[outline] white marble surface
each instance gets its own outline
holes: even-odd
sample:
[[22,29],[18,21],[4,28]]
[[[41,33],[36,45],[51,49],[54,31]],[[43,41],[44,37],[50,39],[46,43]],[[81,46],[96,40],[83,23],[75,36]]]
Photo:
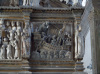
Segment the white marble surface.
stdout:
[[[79,1],[77,0],[72,0],[74,5],[75,4]],[[83,0],[82,5],[85,6],[86,2],[86,0]],[[68,1],[69,0],[65,0],[67,4]],[[61,1],[63,0],[59,0]]]
[[33,2],[32,6],[37,7],[41,6],[39,4],[40,0],[33,0]]
[[84,66],[85,68],[84,72],[87,72],[88,74],[92,74],[92,70],[91,70],[86,67],[90,65],[91,63],[92,65],[91,56],[91,47],[90,34],[90,29],[85,38],[85,54],[82,62],[84,62]]

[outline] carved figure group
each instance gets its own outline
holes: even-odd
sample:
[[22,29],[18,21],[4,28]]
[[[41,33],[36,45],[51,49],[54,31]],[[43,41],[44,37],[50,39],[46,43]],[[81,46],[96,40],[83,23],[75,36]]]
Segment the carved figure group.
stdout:
[[[45,42],[51,44],[49,45],[58,46],[64,46],[71,45],[71,44],[72,40],[71,42],[72,39],[70,34],[66,31],[65,32],[66,27],[66,23],[64,23],[62,28],[58,30],[61,30],[59,31],[58,32],[56,35],[50,35],[48,32],[48,30],[50,26],[49,22],[46,22],[44,23],[38,27],[37,26],[35,32],[39,33],[41,36],[41,42],[40,40],[39,46],[41,46],[41,44],[40,43]],[[37,46],[36,48],[38,48]]]
[[53,36],[47,35],[43,32],[42,32],[41,36],[42,40],[46,42],[51,44],[52,45],[60,46],[64,45],[62,46],[67,45],[71,42],[71,37],[70,36],[65,38],[62,38],[58,36],[54,35]]
[[27,22],[25,22],[25,26],[23,30],[22,37],[22,52],[23,50],[22,55],[30,55],[31,43],[31,30],[29,26],[29,23]]
[[[18,31],[20,28],[20,33],[21,31],[21,27],[18,22],[19,21],[12,21],[11,22],[11,26],[9,22],[8,22],[5,24],[7,28],[5,28],[6,34],[4,38],[3,37],[3,41],[2,44],[3,42],[1,49],[1,59],[19,59],[20,58],[19,54],[20,52],[18,46],[19,48],[20,42],[20,38],[21,36]],[[17,23],[15,26],[15,22]],[[9,27],[10,27],[10,28],[9,29]],[[5,51],[6,51],[6,52],[5,53]]]
[[62,50],[57,51],[59,50],[55,51],[48,51],[42,50],[40,53],[35,51],[33,51],[32,58],[36,59],[34,58],[43,59],[49,59],[47,60],[56,59],[71,59],[71,52],[70,51]]

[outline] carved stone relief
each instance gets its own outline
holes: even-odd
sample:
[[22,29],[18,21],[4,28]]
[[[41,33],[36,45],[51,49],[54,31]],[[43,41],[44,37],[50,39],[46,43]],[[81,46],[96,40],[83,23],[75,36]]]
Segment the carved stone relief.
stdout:
[[83,45],[81,32],[81,26],[79,25],[75,26],[77,27],[75,31],[75,58],[78,59],[82,59],[84,55],[84,51],[85,52],[83,48],[82,49]]
[[[31,43],[30,45],[31,40],[30,42],[31,34],[30,28],[28,22],[27,23],[26,21],[24,26],[23,22],[19,21],[13,21],[1,20],[0,24],[3,26],[2,31],[1,29],[2,33],[2,34],[0,38],[0,44],[1,44],[0,48],[1,52],[0,53],[1,59],[21,59],[21,58],[25,52],[25,56],[26,54],[30,55],[30,49]],[[25,46],[25,50],[24,48]]]
[[[35,49],[33,51],[32,56],[31,54],[32,58],[32,59],[36,60],[38,59],[34,59],[38,57],[40,61],[41,60],[56,60],[54,59],[59,60],[59,59],[62,60],[60,59],[67,60],[71,60],[72,58],[71,59],[73,52],[71,52],[72,49],[68,47],[72,47],[72,39],[71,28],[70,31],[67,32],[66,27],[67,27],[67,23],[59,24],[59,26],[56,26],[56,23],[55,25],[49,22],[44,22],[43,24],[39,23],[38,25],[38,23],[34,23],[33,26],[34,30],[33,28],[34,32],[33,30],[34,38],[34,42],[35,46],[34,44]],[[36,55],[36,56],[34,55],[35,53]]]
[[[33,60],[56,60],[54,59],[63,60],[70,60],[74,58],[72,58],[73,50],[73,33],[71,24],[63,23],[52,23],[48,22],[40,23],[35,23],[30,25],[29,21],[25,21],[24,23],[26,24],[23,24],[23,22],[17,21],[7,21],[1,20],[0,24],[1,24],[3,28],[2,29],[2,34],[0,39],[1,39],[0,45],[1,55],[1,59],[20,59],[21,57],[30,56],[31,56]],[[75,58],[81,58],[83,57],[82,44],[82,40],[80,33],[81,29],[80,26],[77,30],[76,28],[75,37]],[[34,36],[34,37],[31,36],[32,32]],[[30,43],[34,42],[34,45]],[[32,46],[35,49],[31,49]],[[31,39],[33,38],[33,42]],[[34,30],[31,30],[32,29]]]
[[18,6],[19,4],[19,0],[10,0],[10,6]]

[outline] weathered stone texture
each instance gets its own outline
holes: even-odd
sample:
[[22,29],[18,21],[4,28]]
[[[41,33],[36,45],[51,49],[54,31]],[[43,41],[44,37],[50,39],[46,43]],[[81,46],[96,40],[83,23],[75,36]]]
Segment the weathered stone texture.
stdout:
[[9,1],[11,0],[0,0],[0,6],[8,6],[9,5]]

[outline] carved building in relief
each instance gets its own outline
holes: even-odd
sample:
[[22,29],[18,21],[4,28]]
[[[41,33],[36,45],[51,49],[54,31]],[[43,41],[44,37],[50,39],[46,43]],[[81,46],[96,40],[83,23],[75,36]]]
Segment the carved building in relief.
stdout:
[[[5,3],[4,7],[1,3],[0,10],[1,10],[0,15],[0,60],[0,64],[9,65],[8,62],[11,64],[17,64],[16,66],[11,67],[9,71],[12,72],[17,70],[19,72],[23,71],[23,74],[25,71],[36,72],[58,72],[58,71],[62,73],[64,72],[73,74],[76,72],[83,72],[84,69],[81,60],[83,59],[84,53],[83,45],[82,40],[83,42],[82,37],[80,33],[81,31],[81,27],[80,23],[82,14],[83,14],[84,8],[81,6],[74,7],[73,5],[66,4],[58,0],[40,0],[39,3],[40,6],[36,8],[32,5],[34,1],[28,0],[20,0],[17,2],[14,1],[16,0],[10,0],[7,5]],[[5,71],[7,71],[7,69],[9,68],[5,67]],[[2,72],[1,68],[0,71],[1,72]],[[25,67],[29,66],[28,67],[28,68]]]

